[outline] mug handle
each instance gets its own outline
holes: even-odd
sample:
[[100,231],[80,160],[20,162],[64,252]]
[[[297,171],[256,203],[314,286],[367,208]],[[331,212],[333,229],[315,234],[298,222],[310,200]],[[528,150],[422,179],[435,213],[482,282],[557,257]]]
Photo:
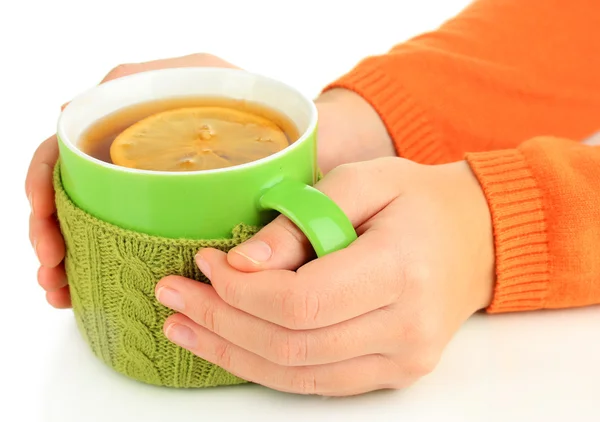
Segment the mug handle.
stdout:
[[303,183],[289,179],[284,179],[267,190],[259,199],[259,207],[263,210],[271,209],[279,212],[288,218],[303,232],[310,242],[318,257],[343,249],[357,239],[356,231],[348,218],[335,202],[320,191]]

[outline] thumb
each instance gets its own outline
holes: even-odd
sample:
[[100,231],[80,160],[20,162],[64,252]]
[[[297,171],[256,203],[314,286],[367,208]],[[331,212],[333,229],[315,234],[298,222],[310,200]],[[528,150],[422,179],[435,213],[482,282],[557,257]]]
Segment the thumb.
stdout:
[[[397,170],[404,165],[405,160],[397,158],[385,158],[370,161],[343,165],[333,170],[315,186],[337,204],[348,217],[356,229],[376,214],[398,196],[400,175]],[[248,272],[271,269],[280,269],[295,270],[316,256],[308,240],[296,225],[284,216],[280,215],[250,239],[230,250],[228,254],[228,264],[241,271]]]
[[305,262],[313,258],[314,253],[308,240],[298,227],[285,216],[280,215],[249,240],[230,250],[228,254],[228,261],[230,265],[241,271],[249,272],[267,269],[282,269],[295,270]]

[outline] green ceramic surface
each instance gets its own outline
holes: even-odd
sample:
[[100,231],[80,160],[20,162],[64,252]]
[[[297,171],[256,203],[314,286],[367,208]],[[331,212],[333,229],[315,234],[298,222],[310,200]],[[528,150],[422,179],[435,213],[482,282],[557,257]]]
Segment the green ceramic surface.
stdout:
[[[241,223],[258,226],[268,223],[280,212],[289,217],[307,236],[319,256],[341,249],[356,239],[356,234],[349,220],[333,201],[311,186],[317,181],[317,112],[313,103],[293,88],[268,78],[239,70],[210,68],[180,68],[152,71],[129,76],[100,85],[76,98],[65,108],[59,120],[58,131],[62,182],[65,190],[75,204],[95,217],[123,228],[165,238],[215,239],[229,236],[233,227]],[[302,136],[289,147],[269,157],[243,165],[223,169],[193,172],[162,172],[134,170],[112,165],[90,157],[77,148],[77,143],[82,134],[92,123],[124,107],[154,100],[187,96],[227,97],[261,104],[285,113],[296,125]]]

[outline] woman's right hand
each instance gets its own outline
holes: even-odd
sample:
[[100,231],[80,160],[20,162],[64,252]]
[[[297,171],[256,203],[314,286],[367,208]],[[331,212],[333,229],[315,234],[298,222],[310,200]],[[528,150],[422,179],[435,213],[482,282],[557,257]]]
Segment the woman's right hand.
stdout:
[[[320,96],[315,102],[319,113],[319,165],[324,174],[341,164],[372,159],[385,156],[394,156],[395,152],[384,125],[377,114],[368,103],[355,93],[342,89],[333,89]],[[65,245],[57,222],[52,181],[53,169],[58,157],[57,137],[53,135],[41,144],[34,154],[27,175],[25,188],[31,207],[29,238],[39,261],[38,282],[46,292],[47,302],[57,308],[68,308],[72,306],[63,262],[65,255]],[[101,83],[129,75],[151,70],[181,67],[211,67],[234,68],[237,67],[215,56],[207,54],[194,54],[181,57],[157,60],[144,63],[126,64],[117,66],[107,74]]]

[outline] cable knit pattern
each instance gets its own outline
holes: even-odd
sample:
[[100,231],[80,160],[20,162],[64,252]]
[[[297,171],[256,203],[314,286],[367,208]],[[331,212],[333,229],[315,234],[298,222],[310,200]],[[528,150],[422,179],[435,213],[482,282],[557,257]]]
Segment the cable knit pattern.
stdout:
[[233,229],[231,239],[193,241],[189,240],[175,240],[150,236],[122,229],[97,219],[75,206],[63,190],[57,164],[54,175],[58,217],[66,245],[65,265],[71,293],[74,313],[79,330],[95,355],[108,365],[124,375],[149,384],[183,388],[195,388],[239,384],[245,381],[175,345],[166,339],[162,331],[163,322],[173,312],[156,301],[154,294],[155,285],[162,277],[173,274],[185,276],[203,282],[208,282],[194,264],[194,255],[201,247],[214,247],[225,251],[251,237],[259,228],[239,225]]

